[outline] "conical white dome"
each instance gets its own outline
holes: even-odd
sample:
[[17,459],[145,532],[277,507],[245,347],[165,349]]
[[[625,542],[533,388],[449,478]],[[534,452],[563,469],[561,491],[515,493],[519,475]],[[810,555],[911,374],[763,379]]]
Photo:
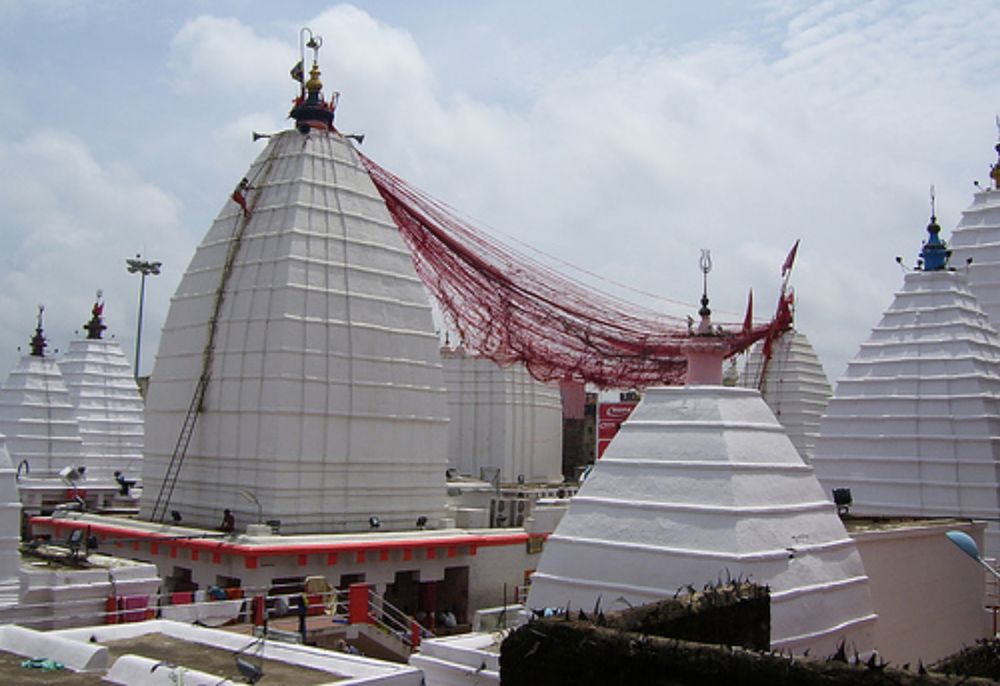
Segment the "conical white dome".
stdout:
[[56,477],[62,468],[80,466],[82,456],[82,442],[72,402],[57,363],[52,358],[26,354],[17,363],[0,389],[0,433],[6,436],[6,447],[15,465],[26,460],[32,477]]
[[82,441],[83,463],[88,467],[88,478],[112,478],[114,471],[121,471],[128,477],[141,477],[143,440],[143,403],[130,366],[117,341],[100,339],[72,340],[67,352],[58,363],[75,409]]
[[224,507],[236,511],[239,521],[254,521],[258,511],[238,494],[243,488],[260,502],[263,518],[281,520],[283,532],[367,530],[370,515],[379,517],[384,528],[412,527],[420,515],[433,521],[444,514],[447,437],[446,395],[429,302],[401,236],[353,148],[339,133],[305,127],[306,135],[297,130],[275,134],[247,174],[249,219],[237,203],[228,202],[197,250],[173,298],[164,329],[147,399],[143,513],[150,515],[200,378],[217,295],[221,297],[207,392],[168,508],[181,511],[185,523],[218,526]]
[[765,364],[762,342],[756,345],[748,358],[744,371],[740,379],[740,386],[759,389],[762,397],[785,429],[790,439],[806,463],[811,463],[814,446],[819,432],[820,420],[824,413],[832,393],[832,389],[819,359],[806,336],[799,331],[793,330],[786,333],[772,343],[772,356]]
[[[987,190],[976,193],[972,204],[964,213],[952,236],[951,245],[953,251],[952,264],[968,270],[969,288],[976,296],[980,306],[990,319],[995,329],[1000,330],[1000,190]],[[973,262],[966,267],[969,257]]]
[[443,348],[441,352],[448,397],[449,423],[449,464],[463,474],[479,476],[481,467],[499,468],[501,482],[513,482],[521,477],[530,482],[562,481],[562,405],[558,388],[544,384],[532,378],[525,367],[518,364],[502,367],[489,359],[467,354],[461,349]]
[[560,606],[591,610],[599,598],[606,609],[622,598],[633,606],[669,597],[688,584],[697,588],[728,575],[748,577],[772,589],[772,647],[800,652],[808,648],[815,654],[832,653],[842,638],[862,653],[872,648],[873,614],[868,584],[859,553],[810,468],[803,461],[772,413],[755,390],[714,386],[649,389],[573,499],[563,520],[549,539],[532,582],[528,603],[532,608]]
[[1000,551],[997,523],[998,512],[997,468],[1000,444],[1000,341],[969,289],[964,271],[912,271],[905,276],[903,287],[841,378],[823,419],[813,465],[828,494],[835,487],[850,487],[854,501],[853,512],[872,514],[976,517],[991,520],[986,539],[988,551]]

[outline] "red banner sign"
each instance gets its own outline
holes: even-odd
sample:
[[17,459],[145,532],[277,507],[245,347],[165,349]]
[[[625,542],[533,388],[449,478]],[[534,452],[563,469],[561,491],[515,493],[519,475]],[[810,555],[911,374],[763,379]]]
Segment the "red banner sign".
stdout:
[[600,458],[622,425],[632,412],[637,404],[637,400],[620,402],[602,403],[598,405],[597,448],[597,457]]

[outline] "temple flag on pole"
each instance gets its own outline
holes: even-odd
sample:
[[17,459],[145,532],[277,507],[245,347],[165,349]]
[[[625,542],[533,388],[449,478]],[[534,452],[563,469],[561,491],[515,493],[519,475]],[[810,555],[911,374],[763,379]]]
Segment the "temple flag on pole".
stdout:
[[792,268],[797,252],[799,245],[800,239],[797,239],[795,243],[789,252],[782,266],[781,276],[784,277],[789,273]]
[[304,76],[304,66],[301,60],[290,70],[290,74],[293,79],[301,83],[303,82]]
[[752,330],[753,320],[753,293],[751,288],[748,297],[747,307],[742,330],[745,335]]

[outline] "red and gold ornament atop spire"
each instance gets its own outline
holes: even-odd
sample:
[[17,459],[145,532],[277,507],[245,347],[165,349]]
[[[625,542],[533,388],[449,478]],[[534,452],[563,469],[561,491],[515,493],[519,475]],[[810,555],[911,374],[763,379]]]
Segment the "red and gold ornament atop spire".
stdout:
[[[304,27],[300,32],[300,48],[301,58],[299,62],[290,72],[292,78],[300,83],[300,94],[294,101],[294,106],[289,115],[296,120],[296,128],[304,134],[313,129],[334,130],[333,121],[339,93],[334,92],[328,101],[323,98],[322,89],[321,72],[318,65],[318,53],[323,42],[321,37],[314,35],[310,29]],[[313,61],[308,80],[304,80],[305,48],[313,50]]]

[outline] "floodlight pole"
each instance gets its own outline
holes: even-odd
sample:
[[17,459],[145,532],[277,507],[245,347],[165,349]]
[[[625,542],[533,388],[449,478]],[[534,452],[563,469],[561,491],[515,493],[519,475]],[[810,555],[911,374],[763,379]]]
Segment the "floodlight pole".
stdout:
[[138,306],[137,328],[135,358],[134,376],[137,381],[139,377],[141,347],[145,285],[147,275],[159,275],[162,262],[152,262],[141,259],[141,254],[137,254],[135,259],[126,259],[127,271],[131,273],[140,273],[140,288]]

